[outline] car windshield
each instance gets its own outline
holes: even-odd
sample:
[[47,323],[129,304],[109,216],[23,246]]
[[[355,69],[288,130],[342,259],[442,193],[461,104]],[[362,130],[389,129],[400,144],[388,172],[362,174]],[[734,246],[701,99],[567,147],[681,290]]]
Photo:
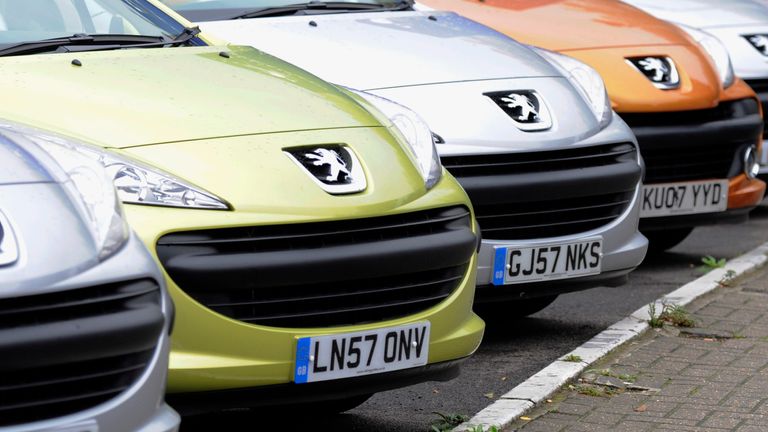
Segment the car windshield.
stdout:
[[185,30],[184,26],[147,1],[141,0],[0,0],[0,49],[24,43],[65,37],[91,35],[123,35],[134,38],[144,36],[171,40],[177,37]]
[[299,0],[161,0],[165,3],[186,17],[194,21],[204,21],[239,18],[254,18],[264,16],[316,13],[328,13],[350,11],[365,11],[388,10],[409,7],[413,4],[413,0],[361,0],[339,1],[315,1],[303,2]]

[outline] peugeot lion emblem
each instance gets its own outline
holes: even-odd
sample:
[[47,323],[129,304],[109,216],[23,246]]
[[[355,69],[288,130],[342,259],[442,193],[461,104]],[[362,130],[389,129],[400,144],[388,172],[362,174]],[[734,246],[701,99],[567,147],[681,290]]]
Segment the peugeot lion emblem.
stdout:
[[747,41],[764,56],[768,56],[768,34],[754,34],[750,35],[744,35]]
[[10,265],[16,262],[18,259],[19,254],[17,242],[8,220],[2,212],[0,212],[0,267]]
[[680,83],[678,71],[672,59],[668,57],[662,57],[650,56],[648,57],[637,57],[625,59],[627,62],[652,82],[654,86],[660,89],[665,90],[675,89],[679,87]]
[[514,90],[516,91],[492,92],[483,94],[492,100],[504,111],[511,117],[517,127],[524,131],[534,131],[545,130],[551,128],[552,122],[548,108],[539,94],[532,90]]
[[366,178],[361,165],[353,151],[346,146],[338,145],[325,145],[318,147],[305,147],[286,149],[285,153],[307,173],[322,189],[331,194],[350,194],[365,190],[367,186]]

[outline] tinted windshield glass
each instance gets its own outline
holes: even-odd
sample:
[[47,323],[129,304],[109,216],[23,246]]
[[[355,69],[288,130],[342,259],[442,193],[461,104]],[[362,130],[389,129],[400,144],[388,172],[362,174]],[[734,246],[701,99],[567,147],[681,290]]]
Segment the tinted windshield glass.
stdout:
[[[180,13],[205,11],[216,12],[210,17],[223,17],[228,16],[233,17],[246,12],[259,9],[280,7],[301,4],[307,2],[300,0],[161,0],[165,3]],[[351,0],[338,2],[333,0],[328,0],[328,3],[347,3],[352,4],[379,5],[385,8],[393,7],[402,4],[404,0]],[[194,18],[198,19],[207,17],[204,15],[195,14]]]
[[108,34],[153,36],[173,38],[183,31],[184,27],[150,3],[142,0],[0,0],[0,47],[18,43],[70,36],[74,34]]

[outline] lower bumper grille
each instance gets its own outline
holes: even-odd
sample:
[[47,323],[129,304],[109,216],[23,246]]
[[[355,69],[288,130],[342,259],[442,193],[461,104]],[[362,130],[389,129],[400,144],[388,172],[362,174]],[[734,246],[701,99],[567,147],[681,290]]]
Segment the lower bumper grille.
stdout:
[[631,205],[641,174],[636,147],[629,143],[623,143],[561,150],[521,153],[442,157],[443,164],[462,184],[472,200],[484,238],[499,240],[518,240],[573,235],[602,227],[619,218]]
[[151,359],[164,323],[159,285],[150,280],[134,281],[46,294],[0,300],[0,370],[0,427],[47,419],[79,412],[110,400],[134,384],[146,368]]
[[757,101],[750,99],[728,102],[724,102],[714,109],[677,112],[653,113],[622,113],[622,118],[626,121],[636,134],[646,166],[645,182],[649,184],[733,177],[744,171],[742,156],[746,147],[756,144],[761,135],[763,122],[759,114]]
[[170,234],[161,238],[157,245],[158,254],[166,270],[178,286],[198,302],[223,315],[252,324],[293,328],[349,325],[398,318],[425,310],[443,301],[454,292],[466,275],[477,241],[473,232],[469,210],[463,206],[366,219],[263,227],[232,228]]

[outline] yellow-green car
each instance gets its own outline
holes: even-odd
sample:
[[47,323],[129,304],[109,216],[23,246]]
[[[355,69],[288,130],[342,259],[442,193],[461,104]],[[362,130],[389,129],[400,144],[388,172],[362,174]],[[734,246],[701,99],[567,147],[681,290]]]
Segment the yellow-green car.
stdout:
[[458,371],[458,364],[478,348],[485,325],[471,310],[474,291],[475,252],[479,241],[468,198],[456,181],[441,168],[428,127],[412,111],[386,100],[330,85],[297,68],[251,48],[215,44],[163,6],[148,0],[35,0],[0,4],[0,91],[3,95],[0,117],[52,131],[76,149],[101,161],[112,175],[131,224],[163,266],[176,309],[168,388],[173,404],[184,411],[326,400],[337,411],[356,405],[375,392],[427,380],[452,378]]

